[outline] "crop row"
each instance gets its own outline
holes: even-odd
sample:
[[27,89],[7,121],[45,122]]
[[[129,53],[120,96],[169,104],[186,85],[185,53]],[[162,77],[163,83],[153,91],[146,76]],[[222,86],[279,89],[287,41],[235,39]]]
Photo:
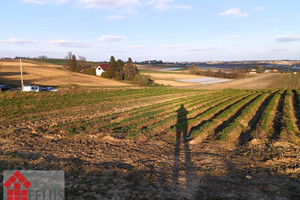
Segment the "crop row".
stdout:
[[59,109],[76,107],[80,106],[84,106],[106,102],[114,101],[114,102],[127,100],[134,99],[140,99],[146,97],[152,97],[170,94],[196,92],[192,90],[166,89],[162,88],[151,88],[149,89],[139,89],[113,90],[115,91],[103,90],[84,91],[61,93],[18,93],[14,92],[7,94],[0,94],[0,117],[14,116],[15,117],[25,114],[30,114],[47,111],[51,111]]
[[[130,128],[131,131],[134,131],[129,135],[134,136],[138,134],[138,133],[142,133],[148,136],[149,136],[153,135],[156,131],[158,129],[161,131],[165,130],[166,131],[170,130],[174,130],[175,124],[177,125],[175,126],[180,126],[176,121],[177,119],[181,117],[177,110],[179,106],[177,106],[176,109],[171,112],[168,113],[168,115],[163,115],[155,117],[149,117],[142,123],[132,124]],[[194,118],[191,116],[197,116],[202,112],[208,109],[217,105],[221,102],[225,102],[234,97],[231,96],[227,97],[223,97],[225,96],[217,98],[215,97],[210,97],[212,98],[205,100],[207,101],[198,102],[198,105],[190,105],[182,104],[186,110],[188,118],[190,119]],[[141,127],[138,126],[142,124],[144,125]],[[147,122],[149,123],[144,123]]]
[[[145,118],[157,118],[158,116],[170,114],[179,104],[185,103],[190,105],[194,105],[199,104],[203,102],[209,101],[213,96],[217,97],[222,98],[223,93],[215,93],[211,94],[202,94],[194,96],[187,98],[182,98],[148,106],[134,109],[125,112],[117,113],[97,118],[91,121],[83,123],[85,127],[89,126],[93,126],[93,129],[99,129],[102,131],[107,131],[115,129],[121,128],[122,132],[129,129],[125,126],[137,121],[141,122]],[[121,120],[114,122],[111,121],[116,119],[118,116]],[[78,130],[75,126],[74,128]]]
[[292,138],[296,136],[296,134],[299,138],[300,139],[299,131],[296,125],[296,119],[294,115],[294,110],[292,102],[292,92],[291,90],[287,90],[286,93],[284,100],[283,110],[282,117],[282,129],[280,135],[280,137],[288,138]]
[[[256,98],[248,105],[246,105],[240,109],[240,113],[238,113],[236,117],[231,120],[229,124],[222,130],[221,130],[216,134],[218,139],[221,140],[228,140],[229,134],[231,137],[230,139],[234,138],[233,133],[235,129],[237,129],[238,126],[243,126],[241,122],[245,117],[253,117],[260,104],[271,94],[269,93],[264,93]],[[230,134],[231,132],[231,136]]]

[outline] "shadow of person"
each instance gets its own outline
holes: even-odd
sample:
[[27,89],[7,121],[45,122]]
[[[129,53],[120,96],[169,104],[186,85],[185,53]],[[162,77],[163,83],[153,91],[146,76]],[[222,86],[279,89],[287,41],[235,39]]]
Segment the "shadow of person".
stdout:
[[186,185],[187,187],[189,183],[189,179],[193,176],[188,172],[190,172],[191,166],[191,160],[189,146],[188,124],[188,122],[187,118],[188,112],[184,107],[184,105],[180,105],[182,106],[176,111],[177,113],[176,134],[176,138],[174,150],[174,156],[173,177],[173,183],[177,184],[179,180],[180,172],[180,149],[181,141],[183,141],[184,145],[184,152],[185,162],[183,167],[184,167],[186,175]]

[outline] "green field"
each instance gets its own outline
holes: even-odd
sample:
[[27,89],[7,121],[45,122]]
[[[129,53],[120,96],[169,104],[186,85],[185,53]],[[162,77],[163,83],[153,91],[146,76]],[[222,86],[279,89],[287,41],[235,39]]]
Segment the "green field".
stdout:
[[[9,92],[0,92],[0,170],[13,169],[49,169],[66,170],[66,193],[69,199],[74,199],[88,193],[87,199],[97,199],[97,193],[110,199],[112,193],[123,195],[128,199],[146,199],[152,196],[156,198],[184,199],[185,192],[193,192],[193,198],[202,199],[204,190],[206,198],[219,199],[226,196],[229,188],[236,199],[243,199],[252,194],[248,187],[256,190],[256,197],[263,195],[269,198],[275,198],[273,191],[262,190],[261,185],[271,185],[281,191],[280,197],[296,199],[299,186],[299,168],[300,136],[299,132],[300,124],[300,90],[285,89],[255,90],[212,90],[178,89],[166,87],[155,87],[151,88],[117,89],[77,88],[76,91],[69,89],[58,92],[33,93]],[[213,192],[216,187],[221,188],[217,194]],[[178,198],[176,191],[181,191]],[[90,188],[96,184],[91,193]],[[247,180],[245,184],[238,184]],[[225,184],[226,188],[221,187]]]
[[[69,91],[54,93],[2,93],[0,100],[0,118],[2,122],[8,119],[15,121],[22,119],[34,119],[37,117],[42,117],[46,111],[48,116],[52,113],[60,115],[60,110],[66,111],[79,108],[81,109],[93,107],[96,110],[102,110],[104,114],[114,107],[119,107],[122,101],[122,106],[126,106],[126,103],[141,105],[140,107],[126,110],[126,112],[113,112],[108,114],[86,120],[74,120],[70,123],[60,123],[58,128],[66,131],[71,134],[94,134],[98,132],[102,132],[117,137],[137,137],[141,134],[152,137],[161,131],[166,132],[175,133],[177,128],[182,126],[187,122],[188,126],[188,134],[192,137],[200,136],[205,138],[210,135],[214,135],[219,140],[228,140],[234,144],[243,132],[250,131],[248,138],[259,137],[263,135],[270,139],[275,138],[284,138],[296,142],[299,140],[297,121],[299,122],[298,115],[299,90],[223,90],[219,91],[191,90],[185,90],[166,88],[150,88],[148,89],[135,89],[101,90],[96,89],[88,91],[83,89],[76,92]],[[178,114],[176,111],[182,104],[187,111],[186,122],[178,123]],[[163,102],[159,103],[154,103],[147,106],[142,106],[145,98],[149,99],[161,97]],[[173,100],[163,100],[163,96],[169,94],[186,95],[181,98],[177,98]],[[283,118],[277,119],[280,126],[273,128],[272,124],[277,115]],[[118,118],[118,120],[111,123],[112,118]],[[271,112],[282,107],[277,113]],[[252,125],[245,122],[256,121]],[[48,129],[58,129],[57,125]],[[276,132],[273,135],[269,132]],[[61,113],[63,117],[64,112]]]

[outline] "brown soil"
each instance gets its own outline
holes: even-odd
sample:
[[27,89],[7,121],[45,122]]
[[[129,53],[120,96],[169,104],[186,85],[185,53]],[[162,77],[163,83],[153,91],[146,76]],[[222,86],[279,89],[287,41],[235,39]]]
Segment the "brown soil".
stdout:
[[[193,145],[179,136],[170,141],[170,135],[163,135],[148,139],[142,138],[138,140],[118,139],[107,136],[101,134],[71,137],[59,134],[50,134],[42,133],[37,130],[20,129],[11,134],[1,135],[1,146],[0,165],[2,169],[64,169],[66,173],[66,183],[67,199],[208,199],[299,199],[300,186],[299,179],[299,146],[277,142],[272,149],[265,147],[261,149],[255,147],[230,149],[224,143],[215,141],[211,138],[199,144]],[[293,173],[292,177],[288,176]]]

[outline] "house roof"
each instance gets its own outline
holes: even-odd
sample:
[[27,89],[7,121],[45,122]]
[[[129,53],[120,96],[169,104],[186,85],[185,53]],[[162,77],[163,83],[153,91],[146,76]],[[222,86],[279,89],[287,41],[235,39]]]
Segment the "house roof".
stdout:
[[108,70],[109,68],[109,64],[103,64],[99,65],[104,71]]

